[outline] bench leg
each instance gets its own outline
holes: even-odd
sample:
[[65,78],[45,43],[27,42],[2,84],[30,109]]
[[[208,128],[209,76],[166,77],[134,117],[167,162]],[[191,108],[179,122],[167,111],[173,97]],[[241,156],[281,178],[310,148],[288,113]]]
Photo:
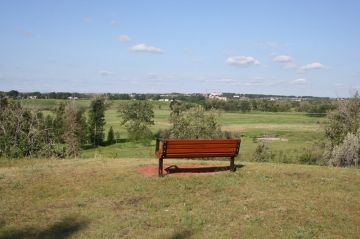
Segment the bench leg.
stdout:
[[235,168],[234,157],[231,157],[230,162],[230,171],[235,172],[236,166]]
[[159,161],[158,175],[159,177],[163,177],[163,158],[160,158]]

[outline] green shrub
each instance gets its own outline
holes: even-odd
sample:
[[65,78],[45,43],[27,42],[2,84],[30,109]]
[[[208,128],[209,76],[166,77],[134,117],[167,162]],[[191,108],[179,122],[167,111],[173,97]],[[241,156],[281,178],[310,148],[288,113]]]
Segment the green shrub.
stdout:
[[318,164],[323,165],[324,163],[323,164],[324,147],[321,145],[312,145],[314,146],[303,148],[299,157],[299,159],[300,163],[304,164],[308,164],[313,165]]
[[258,162],[270,162],[273,157],[273,156],[269,147],[269,146],[263,143],[259,143],[261,144],[258,144],[255,150],[253,157],[254,160]]
[[203,107],[197,106],[188,110],[180,112],[177,117],[172,119],[173,126],[170,131],[172,138],[185,139],[206,139],[221,138],[222,136],[220,125],[218,122],[218,114],[213,110],[206,112]]
[[330,155],[329,164],[335,166],[358,166],[360,162],[360,128],[356,134],[348,133],[343,142],[343,143],[334,147]]

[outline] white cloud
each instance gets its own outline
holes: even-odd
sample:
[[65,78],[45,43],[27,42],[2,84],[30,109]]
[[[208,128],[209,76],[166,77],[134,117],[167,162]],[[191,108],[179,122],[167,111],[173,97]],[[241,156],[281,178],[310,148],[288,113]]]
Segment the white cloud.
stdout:
[[116,39],[122,42],[127,42],[131,40],[131,38],[127,35],[121,35],[117,37],[116,38]]
[[99,70],[98,73],[99,75],[104,76],[109,76],[113,74],[113,72],[105,70]]
[[292,61],[292,58],[290,56],[286,55],[278,55],[274,57],[273,60],[275,62],[284,63],[288,63]]
[[324,69],[325,67],[325,66],[318,62],[313,62],[315,63],[311,63],[300,67],[299,70],[301,72],[306,72],[314,70]]
[[241,67],[248,67],[252,65],[256,65],[261,63],[255,58],[250,56],[231,56],[233,57],[228,57],[226,61],[227,64],[233,65]]
[[304,85],[308,83],[309,82],[305,79],[300,78],[295,80],[294,80],[290,82],[290,84],[297,85]]
[[157,54],[162,54],[163,52],[163,50],[159,48],[153,46],[149,46],[143,43],[135,45],[133,47],[129,48],[130,51],[137,52],[143,52]]

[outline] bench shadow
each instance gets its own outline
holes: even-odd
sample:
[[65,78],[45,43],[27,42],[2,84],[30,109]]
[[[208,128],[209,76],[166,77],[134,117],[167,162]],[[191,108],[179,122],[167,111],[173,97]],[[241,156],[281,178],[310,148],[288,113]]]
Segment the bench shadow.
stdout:
[[72,216],[64,218],[60,221],[53,224],[45,228],[40,228],[28,227],[17,229],[13,229],[7,230],[1,233],[0,234],[0,239],[29,239],[27,238],[36,239],[46,238],[49,239],[64,239],[69,237],[76,232],[81,230],[87,227],[89,223],[89,221],[85,219]]
[[[167,174],[186,173],[210,173],[215,172],[228,171],[230,170],[230,166],[212,166],[190,167],[192,168],[184,167],[182,168],[176,165],[172,165],[164,169],[165,170]],[[235,164],[235,170],[234,170],[235,172],[237,168],[241,168],[245,166],[241,164],[237,164],[236,166]]]
[[183,230],[185,231],[177,232],[170,237],[168,238],[171,239],[187,239],[191,238],[192,234],[193,233],[189,230]]

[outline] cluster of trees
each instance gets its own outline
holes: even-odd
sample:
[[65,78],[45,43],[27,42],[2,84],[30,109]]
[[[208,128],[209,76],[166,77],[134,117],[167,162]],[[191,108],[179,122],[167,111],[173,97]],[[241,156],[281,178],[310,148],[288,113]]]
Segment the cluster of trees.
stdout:
[[14,90],[10,90],[12,91],[4,92],[0,92],[0,95],[4,97],[5,96],[12,99],[27,98],[36,96],[35,97],[38,99],[67,99],[70,97],[84,98],[88,98],[92,97],[88,94],[79,93],[59,92],[42,93],[40,92],[21,92]]
[[[211,109],[215,109],[227,111],[240,112],[258,111],[269,112],[287,112],[291,111],[306,112],[312,115],[325,115],[329,110],[333,110],[336,106],[333,100],[328,98],[310,97],[304,97],[305,101],[294,101],[294,99],[300,99],[293,96],[280,96],[248,94],[240,94],[238,99],[234,99],[234,93],[226,93],[222,94],[229,99],[228,101],[216,100],[209,100],[202,94],[187,94],[173,93],[165,95],[157,94],[143,94],[107,93],[101,96],[113,100],[129,100],[133,99],[138,100],[159,100],[165,97],[168,99],[189,103],[201,105],[207,110]],[[52,92],[48,93],[32,92],[23,93],[15,90],[7,92],[0,92],[0,95],[6,96],[13,99],[29,98],[31,96],[35,96],[39,99],[67,99],[70,97],[75,97],[81,99],[88,99],[93,97],[93,94],[61,92]],[[271,98],[276,99],[277,100],[268,100]]]
[[[104,98],[97,98],[92,101],[88,111],[84,108],[79,107],[74,101],[67,104],[61,103],[53,113],[45,116],[43,113],[29,110],[25,108],[18,102],[1,96],[0,105],[0,156],[15,158],[20,157],[48,157],[52,156],[59,157],[74,157],[79,156],[81,147],[86,144],[90,144],[96,146],[115,142],[113,127],[111,127],[108,133],[108,141],[105,141],[104,127],[105,123],[105,111],[106,107]],[[86,111],[88,114],[86,118]]]
[[288,112],[292,111],[301,112],[305,112],[311,115],[315,115],[324,116],[327,112],[336,108],[335,102],[331,100],[300,101],[284,100],[275,100],[273,101],[265,99],[243,99],[239,100],[231,100],[227,101],[217,100],[209,100],[202,102],[203,107],[208,110],[211,109],[217,109],[226,111],[241,112],[259,111],[266,112]]

